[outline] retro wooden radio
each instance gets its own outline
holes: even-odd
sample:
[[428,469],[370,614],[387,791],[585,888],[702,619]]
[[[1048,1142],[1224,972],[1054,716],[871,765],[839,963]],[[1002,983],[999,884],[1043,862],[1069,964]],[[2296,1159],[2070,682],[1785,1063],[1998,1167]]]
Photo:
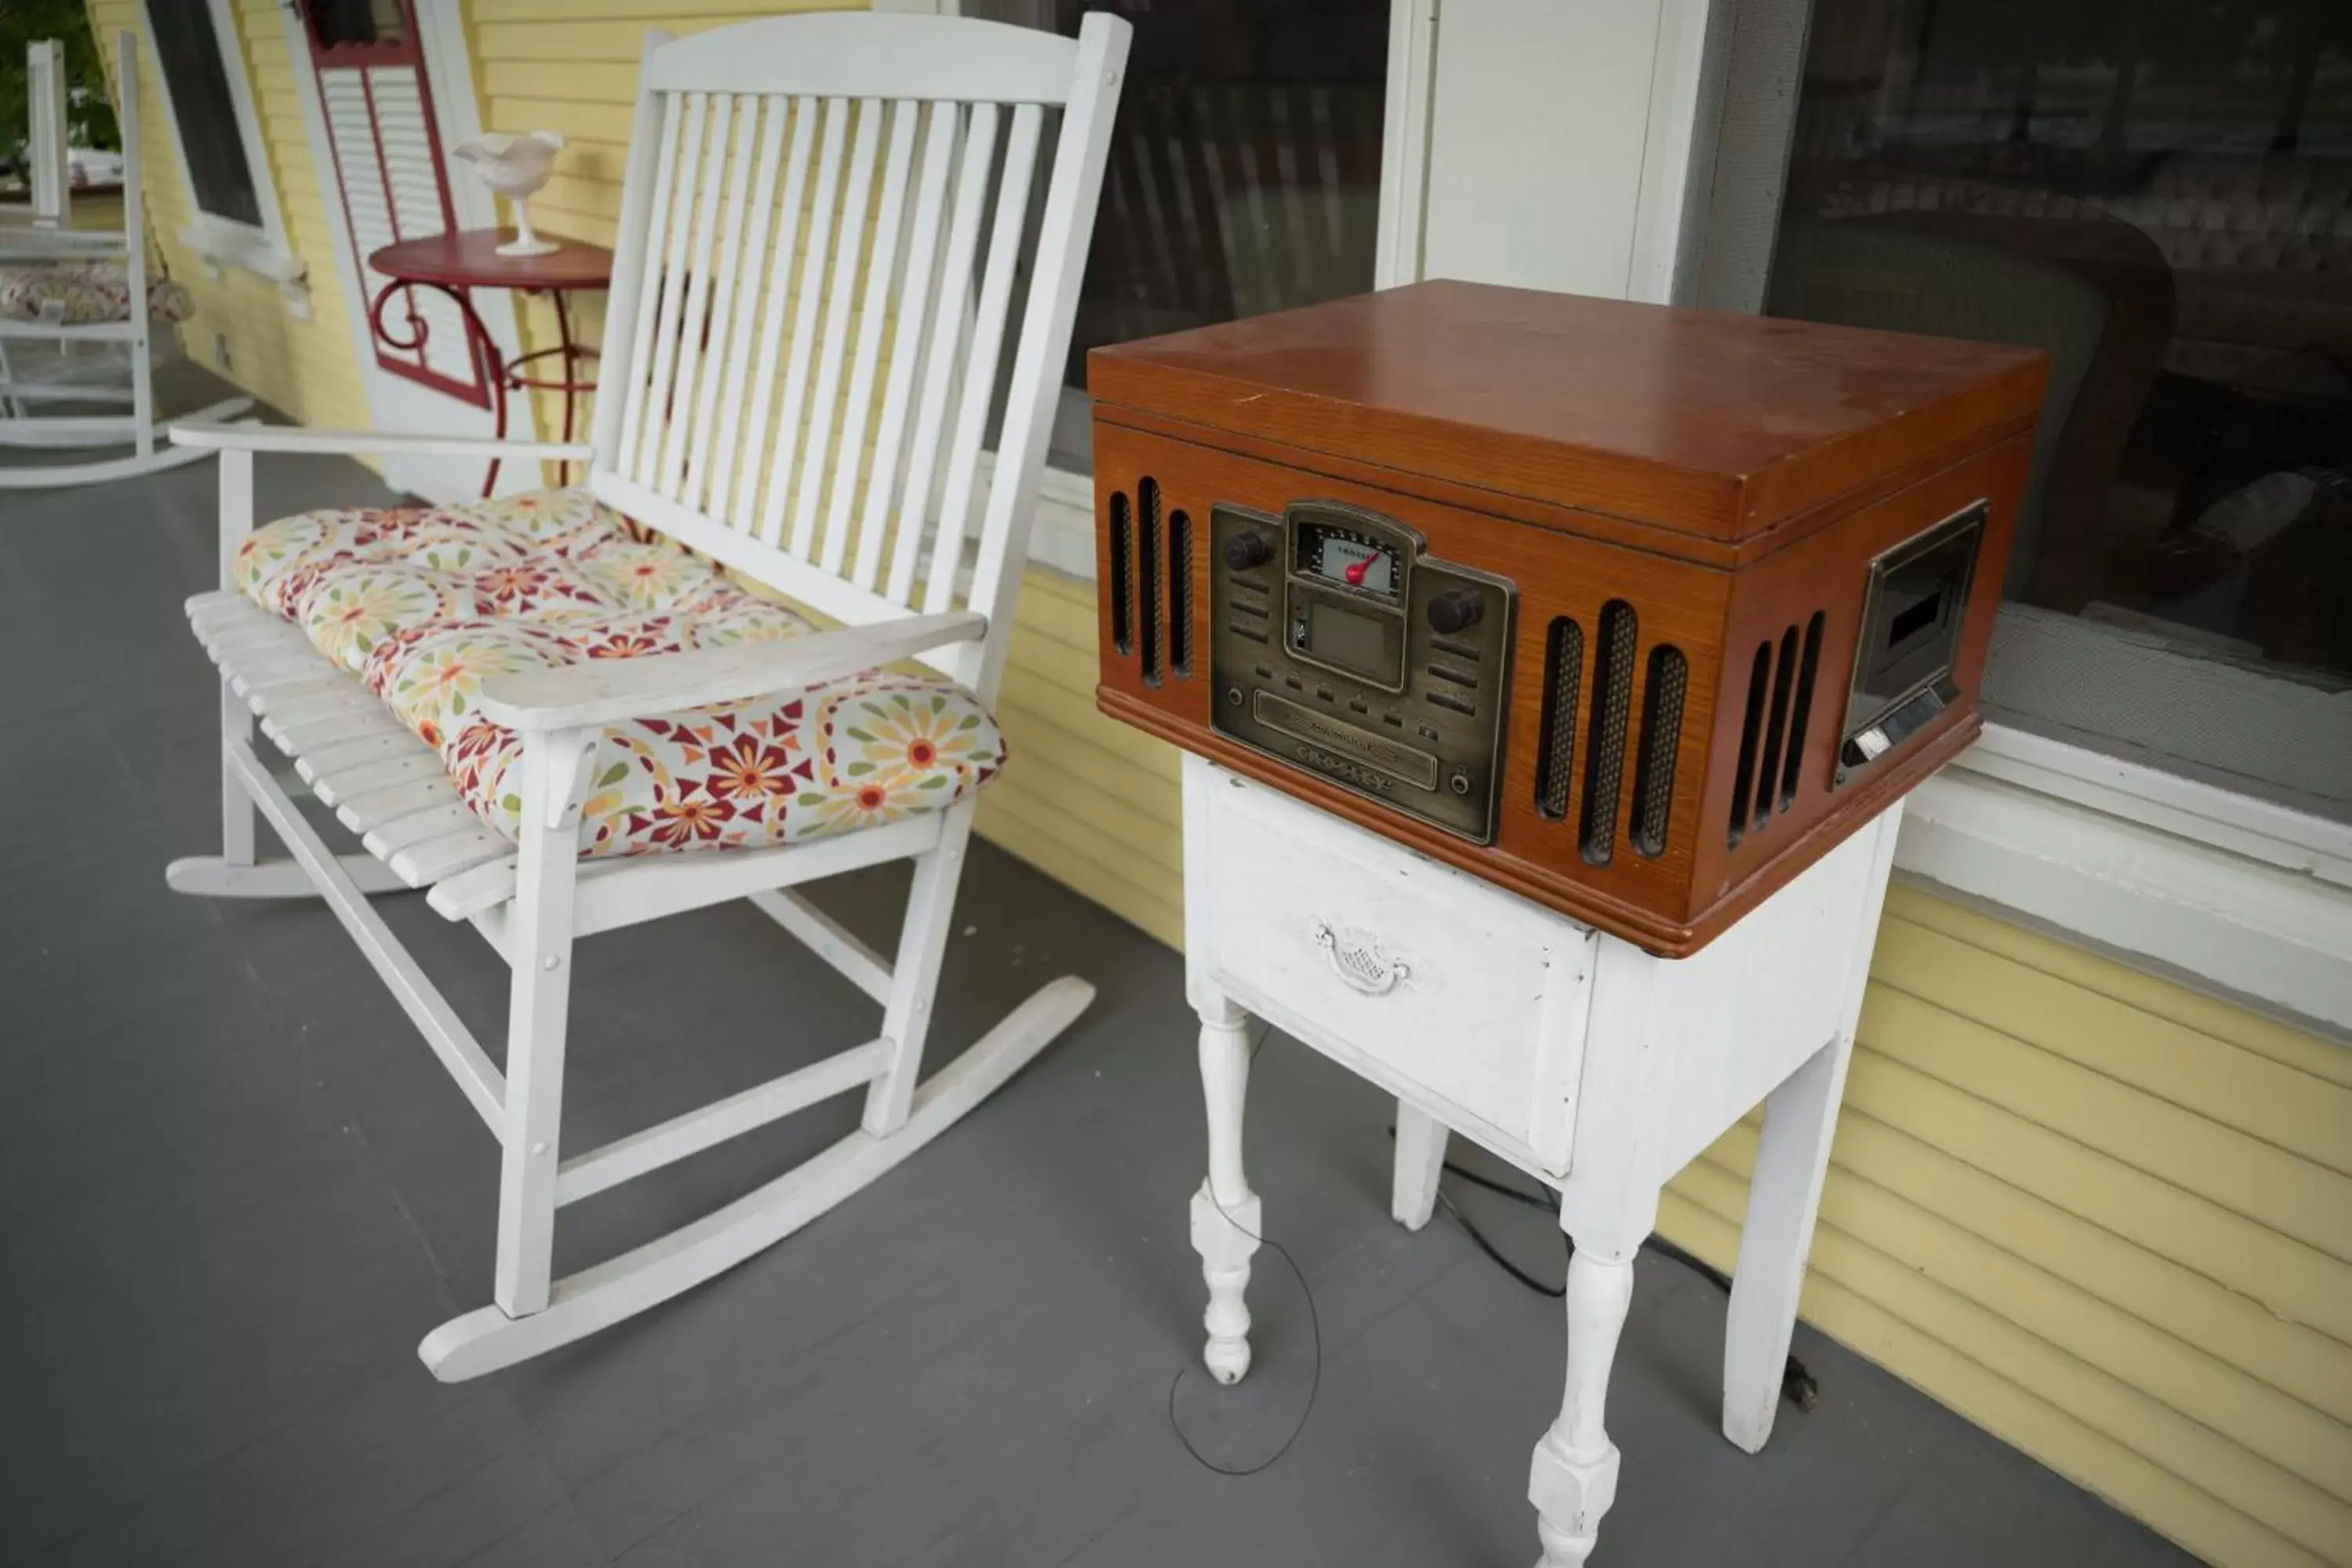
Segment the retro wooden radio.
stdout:
[[1973,702],[2032,444],[2044,361],[2029,350],[1438,281],[1091,353],[1100,594],[1100,707],[1115,717],[1663,956],[1694,951],[1963,748],[1981,725]]

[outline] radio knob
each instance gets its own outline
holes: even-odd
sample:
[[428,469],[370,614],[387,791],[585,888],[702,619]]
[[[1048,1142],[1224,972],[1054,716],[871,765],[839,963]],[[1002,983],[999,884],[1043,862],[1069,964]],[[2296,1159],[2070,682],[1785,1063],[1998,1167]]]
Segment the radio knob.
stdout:
[[1226,566],[1234,571],[1248,571],[1265,563],[1272,554],[1271,546],[1263,535],[1254,531],[1243,531],[1233,534],[1224,544],[1223,556]]
[[1482,618],[1484,608],[1483,596],[1473,590],[1455,589],[1438,594],[1427,603],[1425,613],[1429,626],[1439,634],[1454,634],[1473,625]]

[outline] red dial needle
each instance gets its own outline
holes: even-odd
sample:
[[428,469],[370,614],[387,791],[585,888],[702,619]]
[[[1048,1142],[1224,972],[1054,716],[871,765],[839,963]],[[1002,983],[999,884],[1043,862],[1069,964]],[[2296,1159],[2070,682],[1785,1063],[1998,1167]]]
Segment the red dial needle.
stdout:
[[1371,559],[1368,557],[1355,562],[1345,567],[1345,578],[1350,585],[1361,586],[1363,583]]

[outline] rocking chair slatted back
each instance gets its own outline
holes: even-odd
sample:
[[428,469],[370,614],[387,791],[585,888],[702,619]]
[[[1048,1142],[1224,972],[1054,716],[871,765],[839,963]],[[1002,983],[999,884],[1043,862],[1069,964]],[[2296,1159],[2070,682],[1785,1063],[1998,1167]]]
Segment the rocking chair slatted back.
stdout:
[[[968,607],[991,618],[988,637],[921,656],[988,700],[1001,671],[1043,449],[1067,346],[1082,258],[1125,50],[1125,31],[1107,17],[1088,17],[1076,40],[993,23],[866,16],[773,18],[708,37],[649,42],[625,183],[589,485],[607,503],[845,625]],[[1032,199],[1050,109],[1061,114],[1042,205]],[[999,374],[1016,293],[1026,287],[1009,384]],[[1003,409],[995,455],[983,473],[983,442],[999,396]]]

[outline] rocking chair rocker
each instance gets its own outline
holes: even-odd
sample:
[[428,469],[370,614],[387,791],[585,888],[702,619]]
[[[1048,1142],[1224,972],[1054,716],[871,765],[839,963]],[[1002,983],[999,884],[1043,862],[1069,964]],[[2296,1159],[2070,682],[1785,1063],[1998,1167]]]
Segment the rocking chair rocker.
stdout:
[[[223,853],[170,866],[169,885],[193,895],[323,898],[503,1144],[493,1303],[435,1329],[419,1355],[446,1382],[508,1365],[635,1314],[746,1259],[873,1181],[986,1098],[1081,1013],[1093,988],[1071,976],[1046,984],[929,1081],[916,1084],[982,763],[908,781],[908,802],[865,811],[845,742],[802,729],[849,683],[983,732],[1008,649],[1025,548],[1129,43],[1124,22],[1089,15],[1075,40],[978,20],[824,15],[752,21],[684,39],[648,37],[628,160],[593,438],[583,446],[194,425],[174,427],[174,442],[220,452],[222,591],[190,600],[191,622],[223,673]],[[570,1151],[560,1134],[572,944],[581,936],[746,897],[883,1005],[876,1039],[592,1152]],[[559,1207],[856,1087],[866,1089],[862,1129],[767,1185],[657,1240],[562,1279],[550,1279],[552,1226]],[[525,502],[525,525],[504,531],[479,512],[326,513],[252,529],[255,452],[420,452],[587,463],[585,489]],[[764,826],[725,850],[638,836],[613,799],[649,788],[646,735],[745,721],[802,762],[801,786],[843,808],[813,824],[772,792],[738,816]],[[513,972],[503,1073],[396,941],[366,896],[406,886],[479,930]],[[792,890],[793,884],[904,857],[916,869],[895,961],[885,962]],[[370,853],[338,856],[315,834],[252,744],[253,717]],[[598,595],[617,560],[643,579],[693,578],[701,602],[602,619],[578,599],[643,611],[643,600]],[[487,629],[505,638],[499,660],[402,686],[398,659]],[[478,569],[486,556],[507,585],[536,571],[573,585],[562,613],[519,626]],[[1015,278],[1029,275],[992,475],[980,464]],[[839,625],[821,632],[719,577],[722,566]],[[1046,110],[1062,110],[1042,208],[1029,201]],[[287,844],[290,860],[257,858],[256,810]],[[418,708],[419,685],[470,692],[467,703]],[[936,676],[875,674],[912,658]],[[415,591],[391,605],[362,578]],[[711,799],[715,773],[683,793]]]

